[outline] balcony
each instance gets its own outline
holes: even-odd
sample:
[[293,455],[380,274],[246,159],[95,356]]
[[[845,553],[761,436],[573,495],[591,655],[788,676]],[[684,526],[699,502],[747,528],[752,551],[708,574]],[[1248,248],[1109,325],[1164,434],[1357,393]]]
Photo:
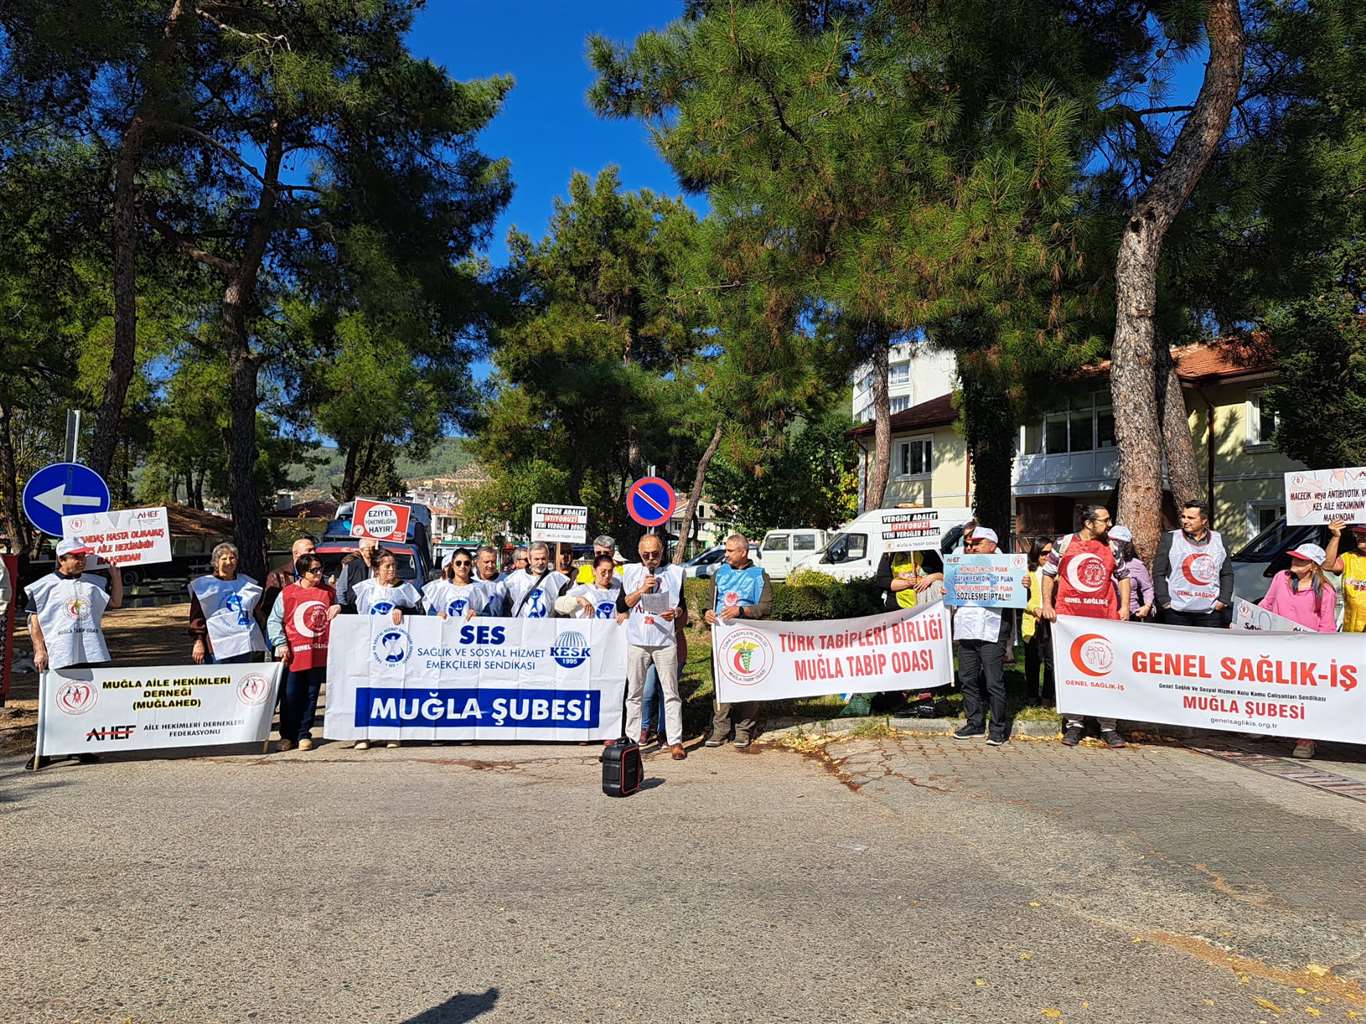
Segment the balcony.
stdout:
[[1098,450],[1072,453],[1020,455],[1015,460],[1012,485],[1014,493],[1020,496],[1102,491],[1113,486],[1118,476],[1118,449],[1111,447]]

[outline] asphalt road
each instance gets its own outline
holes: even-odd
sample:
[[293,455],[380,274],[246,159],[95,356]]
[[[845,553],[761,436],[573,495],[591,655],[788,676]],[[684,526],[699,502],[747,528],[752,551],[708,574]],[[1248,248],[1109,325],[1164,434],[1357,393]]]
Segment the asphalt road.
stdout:
[[0,761],[0,851],[5,891],[2,1021],[409,1021],[1136,1021],[1366,1020],[1366,888],[1362,881],[1366,805],[1170,746],[1066,750],[1055,742],[1019,740],[1000,750],[938,738],[851,739],[819,750],[696,751],[686,762],[650,758],[648,789],[624,801],[602,796],[594,747],[416,747],[358,753],[329,744],[309,754],[109,761],[22,773],[18,757]]

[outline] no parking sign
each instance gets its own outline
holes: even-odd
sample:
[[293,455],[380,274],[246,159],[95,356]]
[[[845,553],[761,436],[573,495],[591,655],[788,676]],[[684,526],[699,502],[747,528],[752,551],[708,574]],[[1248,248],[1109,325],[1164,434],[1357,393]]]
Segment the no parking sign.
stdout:
[[662,525],[668,521],[674,512],[677,501],[675,492],[671,485],[659,477],[645,477],[634,482],[628,490],[626,502],[627,511],[631,518],[642,526],[655,527]]

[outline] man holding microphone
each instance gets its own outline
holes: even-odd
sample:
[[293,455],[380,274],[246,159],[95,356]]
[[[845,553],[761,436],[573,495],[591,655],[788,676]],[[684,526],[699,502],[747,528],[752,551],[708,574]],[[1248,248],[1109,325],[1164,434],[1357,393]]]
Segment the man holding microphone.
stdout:
[[636,737],[641,733],[642,698],[648,668],[653,663],[664,693],[666,736],[673,760],[681,760],[687,757],[682,742],[682,705],[679,693],[679,662],[674,622],[685,623],[687,615],[683,592],[684,574],[682,567],[670,564],[662,568],[663,544],[659,535],[647,534],[641,538],[638,548],[640,563],[625,566],[624,585],[618,599],[618,609],[627,615],[628,656],[627,661],[626,735]]

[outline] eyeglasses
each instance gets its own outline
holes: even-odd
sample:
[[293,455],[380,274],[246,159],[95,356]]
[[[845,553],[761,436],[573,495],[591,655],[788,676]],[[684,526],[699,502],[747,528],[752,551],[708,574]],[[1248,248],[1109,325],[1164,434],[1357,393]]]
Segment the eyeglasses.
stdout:
[[457,561],[453,561],[452,565],[456,567],[468,567],[473,564],[468,560],[459,560]]
[[323,571],[322,566],[318,565],[317,565],[306,568],[303,572],[304,575],[321,575]]

